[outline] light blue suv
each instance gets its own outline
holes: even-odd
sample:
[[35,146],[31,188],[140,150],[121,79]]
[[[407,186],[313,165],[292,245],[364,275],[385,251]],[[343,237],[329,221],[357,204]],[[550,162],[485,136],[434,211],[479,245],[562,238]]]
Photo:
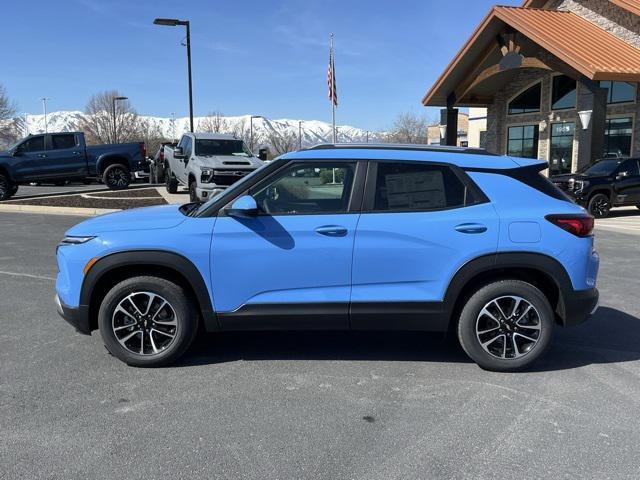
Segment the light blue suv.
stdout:
[[258,170],[204,204],[173,205],[126,211],[93,218],[70,229],[58,248],[57,306],[61,315],[85,335],[98,328],[109,352],[132,366],[160,366],[174,361],[187,350],[201,325],[208,332],[231,330],[399,330],[456,332],[464,351],[485,370],[510,371],[522,369],[541,356],[549,345],[555,327],[582,323],[598,306],[596,279],[599,262],[592,236],[593,218],[561,193],[540,173],[548,165],[536,160],[495,156],[473,149],[388,145],[323,145],[283,156]]

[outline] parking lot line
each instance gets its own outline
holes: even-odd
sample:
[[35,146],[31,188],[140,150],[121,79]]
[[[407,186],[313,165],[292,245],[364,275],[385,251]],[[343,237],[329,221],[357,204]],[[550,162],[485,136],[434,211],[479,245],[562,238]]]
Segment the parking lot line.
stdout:
[[56,279],[52,277],[47,276],[37,275],[22,273],[14,272],[0,271],[0,274],[3,275],[32,278],[50,281],[55,281]]

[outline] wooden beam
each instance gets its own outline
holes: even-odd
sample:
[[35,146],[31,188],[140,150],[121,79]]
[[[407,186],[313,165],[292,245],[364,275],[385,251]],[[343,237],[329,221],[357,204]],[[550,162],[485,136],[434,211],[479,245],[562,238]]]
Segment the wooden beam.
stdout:
[[469,86],[473,81],[475,77],[481,70],[483,65],[493,52],[494,53],[500,46],[497,40],[493,40],[488,46],[482,53],[474,63],[471,68],[470,73],[466,78],[458,87],[454,92],[456,98],[458,99],[462,98],[462,93],[467,90]]

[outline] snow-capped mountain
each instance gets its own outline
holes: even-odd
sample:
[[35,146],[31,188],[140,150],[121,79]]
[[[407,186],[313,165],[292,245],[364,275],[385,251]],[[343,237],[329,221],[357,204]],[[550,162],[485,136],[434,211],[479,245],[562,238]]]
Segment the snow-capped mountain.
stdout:
[[[332,141],[332,129],[330,123],[314,120],[270,119],[261,117],[253,119],[254,140],[263,144],[270,144],[269,139],[275,137],[294,139],[297,145],[300,127],[303,147]],[[206,117],[194,117],[195,130],[211,130],[207,126],[217,123],[221,132],[234,134],[248,139],[251,115],[242,116]],[[164,138],[178,138],[189,129],[189,117],[167,118],[140,115],[140,118],[147,121],[151,132],[160,132]],[[47,131],[52,132],[58,132],[78,130],[80,122],[85,114],[79,111],[59,111],[47,113]],[[377,132],[371,132],[351,126],[338,126],[338,142],[353,142],[364,143],[368,141],[373,142],[381,140],[381,134]],[[45,120],[43,114],[26,114],[17,119],[23,133],[41,133],[45,131]]]

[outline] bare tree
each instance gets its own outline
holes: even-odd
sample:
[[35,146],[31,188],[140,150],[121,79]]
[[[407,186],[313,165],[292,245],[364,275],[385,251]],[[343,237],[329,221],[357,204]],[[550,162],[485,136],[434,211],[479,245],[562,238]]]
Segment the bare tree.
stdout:
[[409,112],[399,114],[387,136],[387,140],[391,142],[412,144],[427,143],[428,137],[428,132],[427,130],[429,123],[425,118]]
[[0,145],[4,146],[14,142],[19,137],[20,131],[19,132],[20,123],[19,119],[15,119],[14,117],[16,113],[16,104],[12,101],[9,98],[4,87],[0,84]]
[[[242,119],[229,127],[226,133],[228,133],[235,137],[244,141],[247,146],[251,143],[251,131],[249,123],[244,119]],[[259,143],[259,139],[258,134],[254,128],[254,136],[253,141],[254,145]]]
[[170,141],[164,135],[160,126],[160,125],[154,123],[148,118],[139,117],[137,127],[137,139],[145,142],[147,153],[148,155],[153,156],[158,150],[163,142]]
[[207,116],[203,118],[199,121],[197,126],[197,130],[201,132],[220,133],[226,132],[228,128],[228,123],[224,116],[220,111],[214,111],[207,114]]
[[113,90],[98,93],[91,97],[85,108],[85,115],[80,124],[79,128],[84,131],[88,143],[93,144],[124,142],[140,140],[140,120],[136,111],[128,100],[119,100],[115,102],[115,130],[114,126],[114,117],[113,102],[114,98],[122,96],[120,92]]
[[296,150],[298,146],[298,140],[295,134],[286,130],[281,133],[274,129],[270,129],[267,135],[267,142],[276,156]]

